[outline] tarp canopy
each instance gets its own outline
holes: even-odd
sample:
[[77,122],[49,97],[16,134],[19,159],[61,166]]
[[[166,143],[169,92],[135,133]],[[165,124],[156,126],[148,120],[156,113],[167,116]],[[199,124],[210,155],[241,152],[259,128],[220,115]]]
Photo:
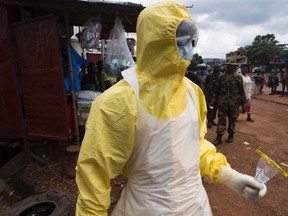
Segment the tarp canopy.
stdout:
[[141,4],[137,4],[128,2],[111,2],[107,1],[103,2],[91,2],[75,0],[0,0],[0,4],[13,6],[24,7],[28,12],[36,14],[45,12],[48,14],[54,14],[60,17],[65,18],[67,11],[69,18],[69,24],[76,26],[83,26],[90,18],[95,17],[100,17],[103,29],[107,29],[110,30],[115,25],[115,19],[118,15],[122,19],[122,23],[124,27],[126,32],[135,32],[136,28],[137,18],[139,14],[144,8]]

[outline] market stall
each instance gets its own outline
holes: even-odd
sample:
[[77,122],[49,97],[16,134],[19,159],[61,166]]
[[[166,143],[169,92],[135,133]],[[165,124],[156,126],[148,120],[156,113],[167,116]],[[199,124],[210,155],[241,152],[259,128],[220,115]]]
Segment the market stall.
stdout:
[[[0,34],[0,46],[5,52],[0,60],[0,74],[4,81],[0,87],[1,99],[6,102],[0,104],[2,125],[0,127],[0,139],[5,139],[2,145],[6,147],[6,140],[15,139],[25,140],[30,137],[57,140],[75,139],[76,144],[80,144],[77,111],[77,100],[74,89],[74,80],[71,53],[71,37],[73,33],[73,26],[82,26],[93,16],[100,20],[102,26],[100,39],[107,39],[110,31],[114,26],[116,17],[120,17],[126,32],[135,32],[137,18],[144,6],[127,2],[119,3],[100,2],[49,0],[0,0],[0,26],[3,31]],[[66,69],[70,76],[71,92],[67,94],[64,89],[64,70],[61,49],[62,38],[67,49],[67,58],[68,64]],[[22,146],[29,148],[29,143],[23,141]]]

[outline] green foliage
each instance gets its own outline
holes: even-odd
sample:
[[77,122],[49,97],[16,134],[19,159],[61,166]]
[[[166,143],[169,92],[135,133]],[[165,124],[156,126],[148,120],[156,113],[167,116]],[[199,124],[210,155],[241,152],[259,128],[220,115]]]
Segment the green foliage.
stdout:
[[288,58],[288,50],[287,46],[288,46],[287,44],[283,44],[284,49],[283,47],[280,51],[280,56],[282,56],[282,58]]
[[285,44],[279,44],[274,35],[275,34],[268,34],[263,36],[257,35],[254,39],[253,44],[245,47],[247,51],[247,56],[250,62],[251,63],[264,65],[268,65],[270,62],[273,55],[287,55],[287,45]]
[[197,53],[196,52],[193,56],[193,60],[192,58],[191,63],[188,68],[189,71],[194,71],[196,70],[196,66],[199,64],[203,63],[204,62],[202,58],[202,56],[201,56]]

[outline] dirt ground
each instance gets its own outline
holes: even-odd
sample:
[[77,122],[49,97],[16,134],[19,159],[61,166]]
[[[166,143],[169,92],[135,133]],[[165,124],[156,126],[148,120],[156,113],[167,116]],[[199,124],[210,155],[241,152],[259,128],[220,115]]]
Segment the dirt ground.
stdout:
[[[268,93],[252,98],[252,104],[253,108],[252,113],[255,122],[251,123],[246,121],[246,114],[239,116],[239,120],[236,125],[235,141],[231,144],[225,143],[217,147],[218,151],[226,155],[227,159],[233,168],[240,172],[254,176],[256,167],[259,157],[255,150],[258,149],[270,156],[273,154],[273,158],[287,173],[288,169],[288,124],[288,98],[278,99],[279,95],[265,95]],[[267,195],[256,203],[252,203],[237,195],[229,189],[222,185],[211,185],[208,180],[203,182],[210,199],[210,203],[214,216],[226,215],[233,216],[252,216],[256,215],[267,216],[288,216],[288,179],[279,173],[270,180],[267,184]],[[216,135],[215,128],[208,130],[207,139],[213,141]],[[287,105],[278,104],[284,101]],[[270,99],[276,101],[277,103],[270,102]]]
[[[268,155],[273,154],[273,159],[280,164],[283,169],[288,172],[288,109],[288,97],[280,98],[279,95],[268,95],[268,89],[266,89],[263,95],[252,98],[253,113],[252,116],[256,122],[246,122],[246,114],[241,114],[236,125],[236,131],[234,143],[230,144],[224,143],[217,147],[218,151],[225,154],[231,166],[240,172],[254,176],[255,174],[255,169],[259,156],[254,150],[259,149]],[[256,215],[267,216],[288,216],[288,179],[279,173],[267,183],[268,190],[265,197],[255,203],[248,202],[243,197],[236,194],[228,188],[223,185],[216,185],[211,183],[208,178],[203,178],[203,183],[208,195],[214,216],[221,216],[225,215],[230,216],[252,216]],[[43,166],[35,161],[21,172],[17,177],[17,181],[20,181],[24,188],[29,188],[34,192],[41,192],[51,190],[60,191],[66,193],[75,203],[78,192],[74,179],[66,176],[69,154],[65,156],[57,160],[50,159],[48,165]],[[112,204],[109,210],[109,214],[115,205],[126,182],[124,178],[120,176],[116,180],[111,180],[112,188],[112,192],[111,196]],[[3,195],[0,201],[0,214],[8,210],[16,200],[10,200]],[[206,138],[213,142],[216,136],[216,128],[214,125],[213,128],[209,129]],[[19,194],[24,198],[29,195],[29,190],[25,193],[20,189],[15,192]],[[226,139],[227,134],[225,134],[222,140]]]

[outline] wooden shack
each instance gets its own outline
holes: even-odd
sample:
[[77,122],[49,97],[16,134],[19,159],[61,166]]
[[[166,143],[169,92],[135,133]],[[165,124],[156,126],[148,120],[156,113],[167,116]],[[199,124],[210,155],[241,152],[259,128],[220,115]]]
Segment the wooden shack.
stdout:
[[79,135],[74,92],[66,93],[64,89],[64,72],[70,73],[71,81],[73,87],[73,76],[71,70],[71,56],[68,60],[68,68],[64,68],[61,53],[61,46],[64,38],[65,45],[70,49],[71,39],[73,26],[81,26],[92,17],[100,17],[102,26],[103,38],[113,26],[116,16],[120,16],[126,32],[135,32],[138,14],[145,8],[141,5],[127,2],[121,3],[93,2],[70,0],[0,0],[0,48],[1,52],[0,61],[0,168],[14,156],[14,151],[10,154],[12,148],[25,152],[27,157],[39,157],[31,150],[31,140],[36,139],[41,140],[40,145],[48,140],[63,142],[69,141],[79,144]]

